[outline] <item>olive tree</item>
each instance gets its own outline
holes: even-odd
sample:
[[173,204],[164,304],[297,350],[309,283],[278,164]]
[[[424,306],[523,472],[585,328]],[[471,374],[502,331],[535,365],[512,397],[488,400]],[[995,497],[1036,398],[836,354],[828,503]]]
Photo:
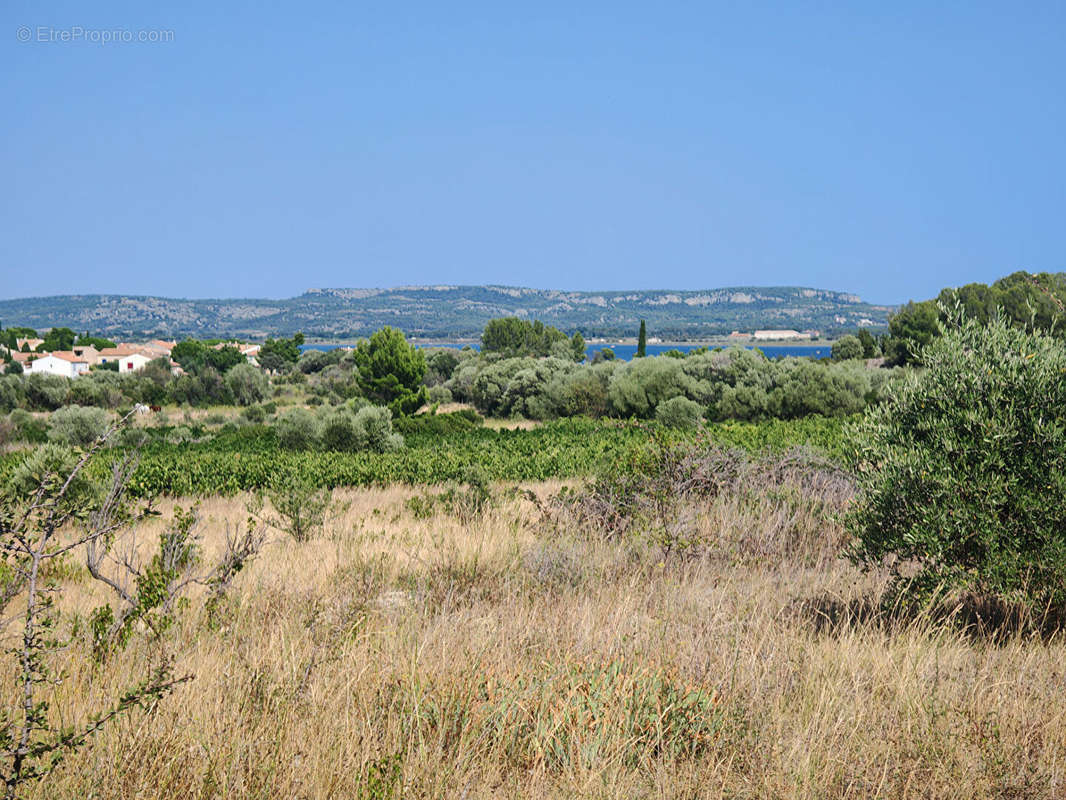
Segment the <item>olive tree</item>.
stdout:
[[895,574],[894,595],[927,600],[948,591],[973,593],[1041,612],[1066,608],[1066,379],[1066,346],[1045,334],[1024,332],[999,315],[984,325],[975,320],[955,321],[916,354],[926,368],[888,386],[885,401],[871,409],[848,435],[847,457],[860,485],[860,496],[846,523],[855,540],[851,556],[864,565],[890,564]]

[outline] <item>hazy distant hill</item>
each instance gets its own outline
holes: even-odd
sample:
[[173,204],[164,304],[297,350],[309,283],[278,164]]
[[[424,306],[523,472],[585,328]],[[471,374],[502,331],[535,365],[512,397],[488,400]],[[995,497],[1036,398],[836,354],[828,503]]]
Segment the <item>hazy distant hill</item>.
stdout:
[[883,327],[893,306],[867,304],[853,294],[798,287],[743,287],[696,291],[645,291],[571,292],[497,286],[417,286],[386,289],[314,289],[294,298],[282,300],[231,299],[225,300],[193,300],[117,295],[60,296],[0,301],[0,321],[5,326],[24,325],[40,329],[57,326],[111,335],[228,336],[259,338],[303,332],[311,338],[338,339],[366,335],[386,324],[401,328],[409,336],[442,340],[478,336],[488,318],[510,315],[539,319],[569,332],[580,330],[587,337],[634,336],[640,319],[647,319],[650,336],[666,339],[692,339],[760,328],[816,329],[829,334],[863,325]]

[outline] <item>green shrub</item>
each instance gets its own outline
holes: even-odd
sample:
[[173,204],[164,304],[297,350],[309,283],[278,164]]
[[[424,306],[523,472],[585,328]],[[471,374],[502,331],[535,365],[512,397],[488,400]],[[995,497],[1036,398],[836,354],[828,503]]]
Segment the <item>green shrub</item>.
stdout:
[[421,414],[413,416],[403,417],[393,421],[393,428],[399,433],[405,436],[417,434],[428,434],[441,435],[464,432],[484,424],[484,420],[474,409],[462,409],[455,412],[432,414]]
[[427,388],[427,402],[431,404],[443,404],[452,402],[453,398],[451,391],[447,388],[441,385],[435,385]]
[[889,389],[887,399],[849,431],[845,452],[861,486],[861,497],[847,520],[855,540],[852,556],[867,566],[890,560],[897,564],[892,596],[926,602],[946,592],[962,592],[1038,611],[1066,608],[1066,347],[1048,336],[1028,334],[997,318],[986,326],[974,321],[958,323],[916,354],[927,368]]
[[[17,498],[29,498],[43,484],[50,480],[53,489],[59,488],[55,481],[61,481],[71,475],[79,460],[77,454],[69,448],[58,444],[49,443],[36,448],[18,462],[6,483],[5,490]],[[100,488],[99,483],[91,478],[85,470],[80,470],[75,476],[63,497],[62,504],[64,510],[69,511],[90,503],[97,497]]]
[[77,406],[66,406],[54,412],[50,418],[49,440],[59,443],[79,447],[87,447],[107,431],[110,421],[109,413],[100,408]]
[[321,426],[315,415],[306,409],[300,408],[293,408],[281,415],[275,426],[278,441],[281,446],[288,450],[306,450],[314,448],[318,443],[321,433]]
[[857,336],[848,334],[842,337],[831,347],[831,355],[834,361],[839,361],[857,359],[863,358],[864,352],[864,347],[862,342]]
[[388,408],[369,406],[360,409],[355,415],[354,419],[357,430],[361,432],[362,448],[373,452],[381,453],[402,448],[404,441],[402,435],[392,432],[392,414]]
[[252,405],[244,408],[241,413],[242,417],[254,424],[262,424],[266,419],[267,413],[263,405]]
[[280,483],[275,488],[268,490],[267,495],[279,518],[271,518],[270,524],[287,533],[297,542],[308,541],[323,526],[332,498],[329,490],[316,487],[311,481],[303,477]]
[[[324,449],[339,452],[351,452],[368,451],[380,453],[398,449],[403,446],[403,436],[392,431],[392,414],[388,408],[367,405],[363,402],[331,410],[326,413],[322,426],[321,441]],[[353,412],[353,407],[359,409]]]
[[664,401],[657,406],[655,414],[656,420],[667,427],[683,429],[693,429],[699,426],[703,415],[703,408],[697,403],[684,397],[679,396]]
[[63,376],[40,373],[27,375],[24,385],[26,401],[31,410],[51,411],[60,408],[66,401],[71,381]]
[[693,377],[685,368],[685,363],[677,358],[639,358],[619,367],[611,375],[608,391],[608,401],[612,412],[617,416],[626,417],[634,416],[646,418],[652,416],[659,404],[674,397],[682,396],[694,399],[706,397],[709,391],[707,384]]
[[270,382],[260,369],[250,364],[240,363],[229,369],[225,375],[225,383],[236,403],[243,406],[250,406],[263,400],[267,397]]
[[8,412],[20,407],[25,399],[24,381],[21,377],[13,375],[6,375],[0,378],[0,411]]

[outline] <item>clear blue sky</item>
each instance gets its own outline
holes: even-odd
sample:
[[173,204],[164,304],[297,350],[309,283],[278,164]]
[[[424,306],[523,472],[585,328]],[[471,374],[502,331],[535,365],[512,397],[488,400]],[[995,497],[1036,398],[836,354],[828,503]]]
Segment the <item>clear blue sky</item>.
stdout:
[[[95,3],[9,0],[0,11],[1,158],[0,297],[108,291],[194,297],[285,297],[319,286],[386,286],[414,283],[495,283],[569,289],[670,288],[797,284],[853,291],[874,302],[928,297],[945,285],[992,280],[1015,269],[1066,270],[1066,3],[842,3],[410,2],[290,4],[285,10],[252,2]],[[104,31],[171,31],[169,42],[98,42]]]

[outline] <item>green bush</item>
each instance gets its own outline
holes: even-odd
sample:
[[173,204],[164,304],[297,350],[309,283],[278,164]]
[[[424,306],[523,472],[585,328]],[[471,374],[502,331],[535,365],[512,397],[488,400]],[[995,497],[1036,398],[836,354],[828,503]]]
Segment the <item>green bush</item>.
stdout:
[[59,443],[79,447],[87,447],[107,431],[110,421],[109,414],[101,408],[77,406],[66,406],[54,412],[50,418],[49,440]]
[[[322,427],[321,440],[324,449],[337,452],[351,452],[368,451],[380,453],[398,449],[403,446],[403,436],[392,431],[392,415],[389,409],[360,403],[352,406],[332,409],[326,413]],[[353,406],[358,406],[358,410],[353,411]]]
[[57,375],[38,373],[34,373],[26,376],[24,385],[26,401],[31,410],[51,411],[59,408],[65,403],[68,395],[71,381],[67,378]]
[[484,424],[484,419],[472,409],[462,409],[456,412],[432,414],[422,414],[400,418],[393,421],[393,428],[399,433],[405,436],[417,434],[427,434],[442,435],[463,432]]
[[703,415],[703,409],[700,404],[683,397],[679,396],[664,401],[656,408],[655,417],[658,422],[667,427],[690,430],[699,426]]
[[261,424],[267,419],[267,412],[263,405],[251,405],[244,408],[240,414],[243,418],[254,424]]
[[260,369],[248,363],[239,363],[228,370],[225,374],[225,383],[236,403],[243,406],[250,406],[263,400],[267,397],[270,382]]
[[20,407],[25,398],[24,382],[22,378],[14,375],[6,375],[0,378],[0,411],[9,412]]
[[321,432],[321,425],[313,413],[303,408],[294,408],[287,411],[280,416],[275,426],[278,441],[280,446],[288,450],[306,450],[314,448],[318,443]]
[[442,404],[452,402],[453,398],[451,391],[447,388],[441,385],[435,385],[427,388],[427,402],[431,404]]
[[392,432],[392,414],[388,408],[369,406],[360,409],[356,413],[354,419],[357,430],[361,432],[362,448],[372,452],[381,453],[402,448],[404,441],[402,435]]
[[685,368],[685,363],[679,359],[654,357],[636,359],[617,368],[612,374],[609,382],[608,397],[609,406],[615,415],[623,417],[635,416],[646,418],[651,417],[659,404],[674,397],[683,396],[690,399],[705,398],[709,390],[707,384],[693,377]]
[[949,593],[963,593],[1039,612],[1066,606],[1066,347],[1048,336],[1024,333],[1000,318],[983,325],[976,321],[957,322],[917,354],[926,368],[888,390],[886,400],[849,431],[845,453],[860,482],[861,496],[847,520],[854,539],[853,558],[866,565],[894,562],[896,573],[891,597],[926,602]]
[[[78,455],[69,448],[58,444],[51,443],[35,448],[17,462],[4,487],[11,496],[18,498],[32,497],[44,482],[51,481],[54,489],[72,473],[79,459]],[[77,474],[65,493],[61,504],[64,511],[69,511],[91,503],[97,497],[101,486],[83,469]]]
[[839,361],[857,359],[863,358],[864,352],[864,347],[862,342],[857,336],[848,334],[842,337],[831,347],[831,355],[834,361]]

